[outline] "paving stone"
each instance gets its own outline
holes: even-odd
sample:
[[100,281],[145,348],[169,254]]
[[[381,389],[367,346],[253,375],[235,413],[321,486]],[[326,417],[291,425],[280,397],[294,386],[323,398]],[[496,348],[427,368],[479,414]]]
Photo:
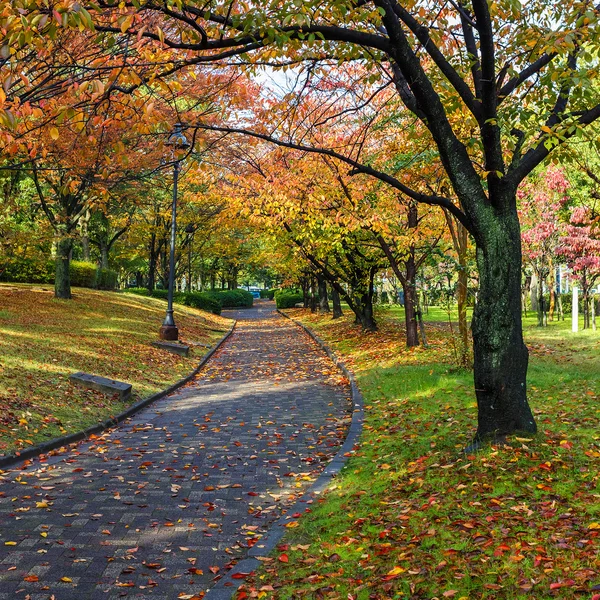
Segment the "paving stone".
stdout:
[[[16,589],[24,589],[33,600],[55,594],[57,600],[96,600],[157,598],[175,600],[180,593],[200,593],[218,585],[208,567],[219,567],[218,577],[227,575],[234,563],[248,556],[248,539],[265,533],[306,487],[319,476],[345,437],[351,414],[350,391],[331,362],[305,332],[272,311],[271,304],[259,304],[256,309],[225,313],[241,319],[233,333],[190,385],[158,401],[118,427],[45,464],[35,463],[25,469],[16,468],[0,475],[0,540],[16,540],[17,546],[0,546],[0,600],[16,598]],[[190,557],[205,574],[192,575]],[[39,582],[23,582],[29,572],[38,574]],[[118,587],[117,582],[134,581],[135,587]],[[36,502],[45,499],[49,508],[36,509]],[[60,577],[70,577],[74,583],[61,582]]]

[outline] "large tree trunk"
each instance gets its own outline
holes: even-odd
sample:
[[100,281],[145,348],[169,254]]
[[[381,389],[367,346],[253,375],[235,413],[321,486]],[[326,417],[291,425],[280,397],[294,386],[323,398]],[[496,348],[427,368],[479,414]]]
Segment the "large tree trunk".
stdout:
[[55,278],[55,298],[68,299],[72,297],[71,292],[70,273],[69,269],[73,244],[73,239],[70,237],[62,237],[57,240],[56,245]]
[[109,269],[109,248],[107,244],[101,241],[100,248],[100,267],[103,269]]
[[335,287],[332,287],[331,294],[332,301],[333,307],[332,318],[335,319],[339,318],[343,316],[343,312],[342,310],[340,297],[339,293]]
[[325,278],[321,275],[317,275],[318,289],[319,302],[318,303],[318,309],[320,313],[329,313],[330,309],[328,299],[327,288],[327,284]]
[[474,379],[478,408],[478,427],[475,442],[501,437],[507,433],[520,432],[536,433],[536,425],[527,401],[526,388],[526,377],[528,362],[528,351],[523,341],[521,315],[521,257],[520,230],[516,209],[511,209],[495,213],[490,209],[485,216],[485,227],[481,226],[477,241],[477,262],[479,274],[479,292],[472,323],[474,346]]

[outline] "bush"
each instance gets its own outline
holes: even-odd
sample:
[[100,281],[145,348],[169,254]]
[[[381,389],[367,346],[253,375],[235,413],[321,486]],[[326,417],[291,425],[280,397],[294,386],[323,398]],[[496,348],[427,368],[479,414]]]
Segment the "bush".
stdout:
[[94,263],[81,261],[70,261],[70,270],[71,286],[90,288],[95,287],[97,266]]
[[95,288],[102,290],[114,290],[117,285],[117,272],[109,269],[98,268],[96,272],[96,283]]
[[[174,292],[174,302],[209,312],[217,315],[221,315],[221,305],[218,300],[213,297],[210,293],[204,292]],[[127,288],[125,292],[147,297],[149,296],[166,301],[168,298],[168,290],[160,289],[153,290],[151,294],[146,288]]]
[[217,300],[208,293],[202,292],[187,292],[189,293],[179,294],[177,301],[182,303],[187,306],[207,311],[217,315],[221,315],[221,305],[218,300]]
[[273,300],[276,292],[279,291],[279,288],[271,288],[273,289],[264,290],[260,290],[260,298],[265,299]]
[[275,295],[276,305],[278,309],[289,308],[294,308],[297,303],[303,303],[303,294],[299,293],[291,292],[281,291]]
[[160,299],[165,300],[169,299],[168,298],[168,290],[166,289],[155,289],[150,293],[151,297]]
[[150,291],[146,288],[135,288],[131,287],[133,288],[126,288],[125,291],[126,293],[130,293],[142,296],[150,296]]
[[4,281],[20,283],[54,283],[54,262],[44,260],[44,261],[27,258],[22,258],[13,257],[9,258],[0,259],[0,280]]
[[253,307],[253,297],[250,291],[239,289],[235,290],[225,290],[205,292],[220,303],[223,308],[248,307]]

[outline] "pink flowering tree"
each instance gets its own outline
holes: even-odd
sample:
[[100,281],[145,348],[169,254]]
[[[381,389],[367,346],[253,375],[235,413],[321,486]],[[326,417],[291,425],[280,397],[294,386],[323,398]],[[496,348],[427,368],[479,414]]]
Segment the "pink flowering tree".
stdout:
[[[565,231],[565,226],[557,216],[567,200],[566,194],[570,184],[561,168],[550,165],[545,171],[530,179],[519,189],[518,196],[520,203],[520,218],[522,230],[522,249],[524,265],[529,266],[538,279],[538,326],[544,326],[544,313],[548,308],[552,319],[555,303],[555,282],[554,265],[560,240]],[[544,285],[550,290],[550,307],[545,306],[544,297]]]
[[592,200],[591,206],[575,206],[571,212],[569,223],[566,227],[566,234],[562,239],[557,251],[564,257],[573,275],[581,287],[584,318],[584,329],[590,327],[590,314],[591,290],[600,279],[600,228],[597,224],[598,218],[598,213],[595,205],[597,201]]

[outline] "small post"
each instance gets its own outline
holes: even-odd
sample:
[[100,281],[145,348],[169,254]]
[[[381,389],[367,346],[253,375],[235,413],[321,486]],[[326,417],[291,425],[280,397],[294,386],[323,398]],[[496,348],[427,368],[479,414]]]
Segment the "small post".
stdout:
[[572,289],[572,332],[578,332],[578,290],[577,286],[573,286]]

